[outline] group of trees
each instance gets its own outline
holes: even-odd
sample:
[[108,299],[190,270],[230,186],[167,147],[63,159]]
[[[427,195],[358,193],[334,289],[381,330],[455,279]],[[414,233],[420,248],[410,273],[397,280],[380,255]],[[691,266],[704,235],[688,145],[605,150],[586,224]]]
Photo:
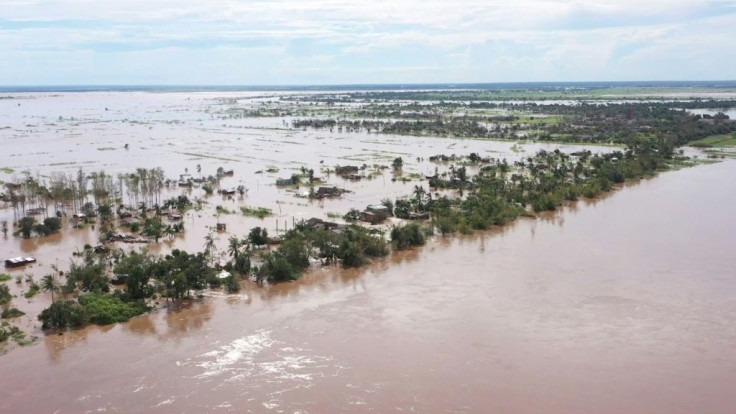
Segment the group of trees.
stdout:
[[[701,108],[719,109],[736,107],[736,101],[695,100],[654,102],[646,100],[639,102],[589,102],[581,101],[577,104],[536,102],[531,100],[504,100],[482,101],[483,97],[494,96],[498,91],[421,92],[351,93],[344,97],[344,101],[358,104],[341,108],[343,118],[318,118],[298,119],[291,122],[294,128],[325,128],[352,131],[373,131],[393,134],[508,139],[529,138],[542,141],[627,143],[637,136],[646,136],[652,139],[665,139],[679,145],[712,135],[727,134],[736,130],[736,123],[721,112],[713,116],[692,114],[686,109]],[[501,109],[512,111],[512,115],[487,115],[488,109]],[[334,96],[308,98],[332,100]],[[513,114],[528,114],[534,116],[522,118]],[[391,99],[410,100],[415,102],[398,102]]]
[[34,233],[40,236],[46,236],[60,231],[62,225],[61,219],[57,217],[48,217],[43,220],[43,222],[37,222],[36,218],[32,216],[26,216],[19,220],[17,226],[17,231],[19,235],[25,238],[29,238]]
[[65,215],[68,208],[74,213],[81,212],[86,204],[91,203],[93,210],[102,205],[125,202],[125,194],[129,204],[137,206],[141,203],[149,207],[160,203],[161,192],[165,185],[166,180],[162,168],[147,169],[138,168],[135,173],[111,175],[101,171],[87,174],[80,168],[75,174],[53,173],[47,178],[26,173],[17,183],[5,183],[6,190],[2,195],[2,200],[11,204],[16,220],[25,216],[28,210],[38,210],[48,217],[49,207],[54,207],[54,213]]
[[[133,174],[119,174],[115,177],[102,171],[86,174],[81,168],[74,174],[52,173],[49,178],[35,177],[27,173],[18,183],[5,183],[6,191],[1,195],[2,201],[8,202],[12,206],[19,235],[29,238],[32,233],[42,236],[57,232],[60,227],[59,219],[66,215],[69,208],[74,213],[82,213],[88,216],[100,215],[103,219],[103,226],[107,231],[111,222],[114,205],[123,205],[126,194],[129,205],[139,206],[143,209],[158,207],[161,202],[161,194],[166,182],[162,168],[147,169],[139,168]],[[43,223],[37,223],[33,216],[38,214],[44,217]],[[189,200],[178,200],[176,205],[186,204]],[[49,207],[53,207],[53,215],[49,217]]]
[[[416,217],[420,213],[431,216],[429,232],[436,230],[443,234],[459,231],[466,233],[478,229],[486,229],[494,225],[503,225],[512,221],[521,215],[548,210],[555,210],[565,201],[573,201],[581,197],[593,198],[612,189],[614,185],[629,179],[636,179],[651,175],[664,168],[673,157],[670,146],[656,146],[647,141],[642,141],[626,150],[594,155],[587,151],[571,155],[558,151],[541,151],[517,162],[512,166],[502,161],[483,166],[476,175],[457,174],[458,168],[452,168],[448,178],[437,176],[430,178],[430,188],[456,188],[459,196],[442,195],[433,197],[431,191],[426,191],[420,186],[416,186],[412,196],[396,200],[393,211],[396,216],[402,218]],[[418,241],[420,232],[407,233],[407,229],[392,231],[392,238],[400,246],[407,245],[414,235]]]

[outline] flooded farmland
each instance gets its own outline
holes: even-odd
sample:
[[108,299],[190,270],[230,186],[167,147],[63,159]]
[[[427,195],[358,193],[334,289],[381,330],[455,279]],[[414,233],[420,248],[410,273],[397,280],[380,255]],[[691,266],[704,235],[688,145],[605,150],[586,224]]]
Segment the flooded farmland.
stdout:
[[[401,251],[357,269],[315,266],[298,281],[263,287],[245,280],[240,293],[205,292],[204,297],[177,307],[161,308],[125,323],[45,336],[33,316],[50,303],[48,292],[14,302],[28,314],[20,324],[39,338],[38,344],[14,349],[0,359],[0,412],[369,412],[728,413],[736,402],[736,361],[732,349],[736,339],[735,221],[731,213],[736,191],[730,179],[736,171],[736,161],[727,161],[669,172],[619,189],[599,199],[568,203],[560,210],[465,236],[435,236],[423,247]],[[163,252],[176,248],[199,251],[215,223],[227,223],[227,233],[215,233],[218,248],[224,256],[229,234],[243,235],[254,225],[276,233],[276,227],[312,217],[323,218],[411,192],[419,182],[397,180],[390,170],[377,170],[373,178],[352,182],[320,171],[323,165],[388,164],[397,156],[406,161],[402,175],[430,176],[438,165],[427,161],[433,154],[477,154],[514,161],[542,149],[575,152],[580,146],[392,135],[289,128],[284,117],[231,117],[234,108],[276,98],[262,94],[99,93],[22,94],[0,101],[0,143],[4,149],[2,181],[12,181],[14,176],[102,170],[114,174],[159,166],[172,179],[182,174],[213,174],[219,166],[235,172],[222,180],[222,187],[246,186],[246,196],[207,196],[201,188],[164,190],[173,196],[182,192],[207,200],[206,207],[186,214],[187,232],[149,248]],[[66,270],[71,251],[99,241],[95,228],[85,227],[42,238],[20,239],[7,235],[0,244],[2,256],[35,255],[39,263],[10,274],[41,278],[53,265]],[[299,198],[304,189],[276,187],[274,182],[303,168],[313,168],[326,182],[352,191],[334,200]],[[263,219],[214,212],[217,204],[234,211],[244,205],[269,207],[275,214]],[[9,282],[12,293],[19,294],[28,286]],[[13,220],[12,209],[2,209],[3,219]],[[592,147],[593,151],[610,151],[611,147]]]

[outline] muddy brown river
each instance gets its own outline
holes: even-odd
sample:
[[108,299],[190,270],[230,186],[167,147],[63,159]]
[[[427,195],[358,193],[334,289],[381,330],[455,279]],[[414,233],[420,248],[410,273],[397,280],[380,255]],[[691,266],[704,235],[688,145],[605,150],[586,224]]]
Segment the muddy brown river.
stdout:
[[155,412],[274,412],[297,413],[358,412],[628,413],[731,413],[736,405],[736,254],[734,160],[667,173],[617,191],[596,203],[581,202],[548,217],[522,220],[507,228],[466,237],[436,238],[426,247],[399,254],[355,271],[327,269],[311,274],[298,282],[264,289],[249,287],[236,296],[210,295],[184,309],[163,309],[124,324],[46,337],[38,345],[17,349],[0,359],[0,413]]
[[[21,295],[28,283],[7,282],[15,298],[12,303],[28,313],[18,323],[29,334],[42,336],[37,344],[13,349],[0,357],[0,413],[193,413],[212,412],[263,413],[408,412],[431,413],[733,413],[736,406],[736,224],[734,217],[736,160],[673,171],[617,190],[599,201],[574,203],[555,213],[466,237],[435,237],[423,248],[401,252],[359,269],[317,268],[297,282],[263,288],[246,283],[238,296],[209,291],[204,298],[178,307],[166,307],[125,323],[44,337],[34,316],[51,302],[47,292],[25,300]],[[436,166],[425,159],[439,153],[479,153],[512,161],[542,148],[575,151],[580,147],[376,135],[288,129],[280,118],[231,119],[232,105],[219,94],[72,93],[19,95],[18,99],[0,100],[0,132],[2,181],[17,179],[25,169],[34,174],[104,170],[115,174],[136,168],[161,166],[169,177],[192,172],[197,164],[209,175],[220,165],[236,170],[223,186],[246,185],[250,192],[242,199],[207,197],[197,188],[189,195],[207,199],[206,209],[186,215],[187,234],[149,248],[155,253],[177,248],[199,250],[215,221],[228,223],[228,232],[216,236],[223,255],[229,235],[243,236],[253,226],[262,225],[274,234],[276,222],[321,217],[410,192],[416,182],[393,181],[389,171],[355,184],[326,175],[328,185],[348,186],[354,191],[336,200],[313,202],[298,197],[297,191],[274,187],[274,181],[305,167],[319,171],[321,165],[388,163],[399,155],[407,161],[405,174],[430,174]],[[39,264],[9,273],[40,278],[54,265],[66,269],[71,251],[98,241],[94,229],[67,229],[61,234],[39,239],[0,238],[0,251],[4,256],[35,255]],[[242,205],[270,207],[276,214],[262,221],[237,214],[214,217],[215,204],[235,210]],[[12,210],[3,208],[0,219],[13,220]],[[253,95],[254,105],[272,98]],[[279,173],[257,173],[273,165]]]

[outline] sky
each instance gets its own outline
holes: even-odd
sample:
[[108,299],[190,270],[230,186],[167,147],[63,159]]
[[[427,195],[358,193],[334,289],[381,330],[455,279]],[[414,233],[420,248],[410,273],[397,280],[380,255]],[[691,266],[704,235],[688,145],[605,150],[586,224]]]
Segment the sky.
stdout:
[[665,80],[736,80],[736,0],[459,0],[449,1],[427,0],[271,0],[0,0],[0,85],[304,85],[608,81]]

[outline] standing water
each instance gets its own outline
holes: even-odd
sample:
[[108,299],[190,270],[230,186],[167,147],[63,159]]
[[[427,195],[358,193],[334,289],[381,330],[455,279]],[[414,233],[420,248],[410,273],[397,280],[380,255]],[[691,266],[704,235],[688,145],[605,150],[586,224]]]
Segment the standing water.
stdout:
[[0,412],[279,412],[298,413],[358,412],[629,413],[731,413],[736,405],[736,324],[736,254],[735,186],[736,162],[729,161],[666,173],[618,191],[594,203],[581,202],[547,217],[522,220],[506,228],[465,237],[437,238],[426,247],[401,253],[358,270],[326,269],[309,275],[298,282],[264,289],[249,287],[238,296],[209,296],[185,309],[157,311],[123,324],[45,337],[40,345],[18,349],[0,360]]

